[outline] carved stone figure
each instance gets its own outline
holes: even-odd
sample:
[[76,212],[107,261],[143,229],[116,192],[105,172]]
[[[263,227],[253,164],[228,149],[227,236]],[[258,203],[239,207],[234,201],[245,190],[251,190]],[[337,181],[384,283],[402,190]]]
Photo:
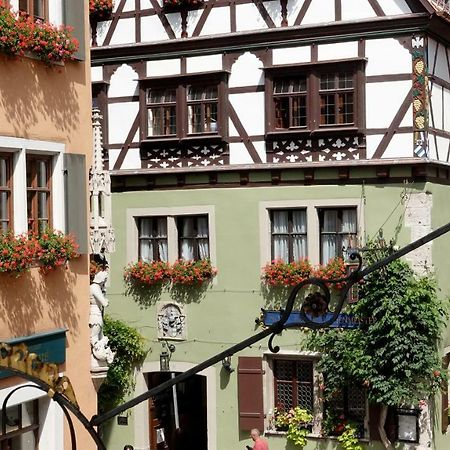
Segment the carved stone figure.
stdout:
[[104,294],[105,283],[108,277],[108,272],[104,269],[95,274],[94,278],[90,286],[90,309],[89,326],[91,330],[90,336],[90,340],[92,352],[92,361],[91,365],[93,369],[103,367],[112,363],[114,358],[114,354],[108,345],[108,338],[103,335],[103,309],[108,306],[108,301]]
[[185,339],[185,316],[179,306],[173,303],[163,304],[158,313],[158,337],[161,339]]

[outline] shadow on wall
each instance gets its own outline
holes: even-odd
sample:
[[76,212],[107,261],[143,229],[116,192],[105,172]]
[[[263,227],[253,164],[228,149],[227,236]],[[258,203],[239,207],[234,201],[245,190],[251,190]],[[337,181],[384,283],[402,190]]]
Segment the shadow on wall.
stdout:
[[[41,62],[27,58],[17,58],[9,57],[0,54],[1,75],[0,80],[0,118],[3,110],[6,120],[16,136],[30,138],[29,132],[33,133],[35,128],[40,126],[39,133],[42,131],[41,139],[54,129],[70,136],[70,131],[78,127],[80,120],[80,111],[79,100],[76,85],[85,85],[86,81],[82,63],[70,62],[63,66],[55,65],[47,66]],[[46,139],[53,138],[50,134]],[[80,67],[74,67],[76,63]]]
[[67,327],[75,337],[79,334],[79,301],[89,301],[88,292],[86,288],[86,299],[78,295],[77,276],[82,273],[83,263],[83,256],[79,260],[70,263],[70,271],[60,267],[45,275],[34,269],[18,277],[4,273],[0,274],[0,319],[7,328],[6,333],[11,336],[29,335],[44,329]]

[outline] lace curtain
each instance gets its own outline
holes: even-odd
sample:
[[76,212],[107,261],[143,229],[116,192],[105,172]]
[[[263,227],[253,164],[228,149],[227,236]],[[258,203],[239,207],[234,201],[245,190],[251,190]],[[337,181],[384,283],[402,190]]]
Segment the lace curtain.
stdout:
[[196,252],[195,246],[198,245],[198,259],[205,259],[209,258],[209,242],[208,217],[185,217],[182,221],[181,234],[182,238],[180,244],[181,244],[180,255],[181,259],[186,260],[191,260],[196,259]]
[[[288,263],[290,259],[296,261],[307,257],[306,226],[306,211],[302,210],[284,211],[273,211],[272,218],[273,252],[273,259],[280,259]],[[289,223],[289,216],[291,213],[291,230]],[[292,258],[289,257],[291,253]]]
[[160,260],[168,262],[167,222],[167,218],[143,218],[140,222],[140,238],[139,243],[140,247],[139,250],[140,258],[145,261],[151,261],[155,259],[155,250],[157,250],[157,255]]

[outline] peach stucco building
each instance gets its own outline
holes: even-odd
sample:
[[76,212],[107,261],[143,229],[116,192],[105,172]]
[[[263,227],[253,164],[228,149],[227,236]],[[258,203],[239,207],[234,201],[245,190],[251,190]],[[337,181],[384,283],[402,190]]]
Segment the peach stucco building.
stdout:
[[[26,8],[32,16],[38,10],[50,23],[71,25],[74,29],[73,34],[81,43],[75,60],[49,66],[31,56],[13,58],[0,53],[0,162],[5,167],[3,185],[2,224],[17,234],[27,232],[33,222],[45,218],[52,228],[75,235],[79,248],[80,257],[44,275],[37,266],[19,277],[0,272],[0,342],[10,342],[17,338],[31,345],[44,341],[42,358],[59,364],[59,372],[68,376],[74,388],[80,408],[88,418],[96,413],[96,394],[90,372],[89,314],[88,209],[87,178],[92,146],[90,64],[87,41],[88,31],[88,0],[10,0],[11,8]],[[63,414],[58,405],[38,389],[20,389],[9,401],[6,434],[0,430],[0,449],[43,450],[59,450],[70,447],[69,435]],[[45,179],[45,205],[34,204],[30,192],[30,169]],[[14,387],[28,382],[22,379],[0,372],[0,406],[5,397]],[[94,444],[82,426],[75,420],[78,449],[89,450],[94,449]],[[57,346],[57,356],[51,354]]]

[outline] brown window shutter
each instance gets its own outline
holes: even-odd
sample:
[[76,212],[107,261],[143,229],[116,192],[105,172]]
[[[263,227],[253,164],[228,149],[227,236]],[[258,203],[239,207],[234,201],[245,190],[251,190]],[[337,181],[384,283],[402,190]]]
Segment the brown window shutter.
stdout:
[[249,430],[256,428],[262,431],[264,427],[263,392],[263,382],[262,357],[238,357],[238,395],[239,417],[239,427],[243,430]]

